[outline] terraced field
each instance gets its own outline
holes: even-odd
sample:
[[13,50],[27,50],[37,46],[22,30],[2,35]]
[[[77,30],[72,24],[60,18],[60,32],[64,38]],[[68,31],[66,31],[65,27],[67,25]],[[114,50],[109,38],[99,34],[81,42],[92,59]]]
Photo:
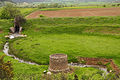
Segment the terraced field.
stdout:
[[48,11],[36,11],[27,16],[28,19],[33,18],[39,18],[41,14],[42,15],[43,15],[47,17],[76,17],[80,16],[78,17],[83,16],[81,17],[90,16],[120,16],[120,7],[116,7],[112,8],[98,8],[84,9],[69,9],[71,10],[67,9],[69,10],[65,9],[67,10],[62,10]]

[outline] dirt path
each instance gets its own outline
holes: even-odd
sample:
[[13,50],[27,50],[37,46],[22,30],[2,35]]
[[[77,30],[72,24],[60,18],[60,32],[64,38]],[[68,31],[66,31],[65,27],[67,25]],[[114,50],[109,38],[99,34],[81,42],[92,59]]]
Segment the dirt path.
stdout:
[[85,16],[120,16],[120,7],[116,7],[118,8],[101,8],[87,9],[78,9],[64,10],[50,11],[36,11],[27,16],[28,19],[33,18],[39,18],[40,13],[41,14],[44,15],[48,17],[70,17]]

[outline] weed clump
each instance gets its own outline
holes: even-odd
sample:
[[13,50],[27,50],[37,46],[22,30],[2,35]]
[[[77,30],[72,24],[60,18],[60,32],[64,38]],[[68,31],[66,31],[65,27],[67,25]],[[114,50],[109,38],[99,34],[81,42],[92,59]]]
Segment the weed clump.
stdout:
[[40,17],[45,17],[45,16],[40,14]]
[[13,76],[13,70],[11,62],[9,61],[5,63],[3,60],[5,56],[5,55],[1,56],[0,57],[0,80],[12,80]]

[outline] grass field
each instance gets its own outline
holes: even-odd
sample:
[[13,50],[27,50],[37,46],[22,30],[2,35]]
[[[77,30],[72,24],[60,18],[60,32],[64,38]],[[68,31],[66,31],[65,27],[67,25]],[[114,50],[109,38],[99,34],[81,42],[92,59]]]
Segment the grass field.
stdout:
[[57,8],[51,8],[39,9],[42,11],[49,11],[62,10],[75,9],[82,9],[95,8],[104,8],[101,6],[82,6],[80,7],[69,7]]
[[105,7],[102,5],[91,5],[93,6],[89,5],[84,5],[86,6],[73,7],[69,7],[57,8],[49,8],[39,9],[42,11],[51,11],[62,10],[75,9],[83,9],[96,8],[109,8],[114,7],[118,7],[120,6],[116,6],[106,5]]
[[8,34],[9,30],[8,28],[12,26],[13,26],[12,21],[10,20],[0,20],[0,32],[1,30],[0,37],[0,52],[2,48],[3,50],[3,46],[6,41],[5,37],[4,36]]
[[37,8],[19,8],[19,9],[24,16],[26,16],[31,13],[37,10]]
[[[74,60],[70,58],[70,56],[74,56],[73,57],[78,55],[79,56],[78,52],[75,52],[73,51],[81,50],[76,47],[80,47],[76,44],[81,42],[78,40],[83,37],[85,39],[89,39],[89,36],[84,35],[80,34],[83,32],[79,30],[81,30],[86,27],[92,29],[90,27],[94,22],[87,25],[85,24],[87,21],[91,21],[89,19],[95,20],[98,19],[98,23],[100,24],[99,22],[103,23],[103,22],[107,24],[102,25],[103,29],[105,25],[110,25],[111,23],[108,18],[108,17],[90,17],[88,18],[48,18],[36,19],[28,20],[26,24],[22,26],[24,27],[24,29],[23,34],[27,34],[29,36],[26,38],[17,39],[13,40],[10,40],[11,44],[11,50],[15,50],[15,53],[13,53],[18,55],[16,56],[23,58],[23,59],[37,62],[41,64],[48,64],[49,56],[49,54],[51,54],[59,52],[63,53],[67,51],[68,51],[69,61],[70,61]],[[48,69],[48,65],[31,65],[23,63],[19,63],[19,62],[10,57],[6,56],[5,58],[5,62],[6,61],[10,60],[12,62],[14,70],[14,80],[24,80],[26,79],[31,80],[29,79],[33,76],[38,79],[39,77],[40,79],[42,75],[44,70]],[[73,74],[69,74],[70,78],[74,79],[73,78],[74,74],[80,75],[79,78],[80,79],[85,76],[90,77],[96,80],[97,80],[102,78],[100,74],[99,75],[99,70],[94,68],[80,68],[74,67],[75,71]],[[0,55],[3,55],[2,51],[3,47],[3,46],[7,40],[3,37],[8,34],[9,30],[9,27],[13,26],[12,20],[0,20],[0,28],[3,32],[4,33],[0,33]],[[111,20],[116,21],[114,20],[118,21],[114,24],[116,25],[112,25],[111,29],[115,28],[119,28],[119,24],[119,17],[118,17],[114,19],[114,17],[110,17]],[[94,29],[98,29],[96,27],[97,23],[92,26],[96,28]],[[20,56],[16,51],[20,52]],[[26,58],[25,55],[30,57],[28,58]],[[32,46],[33,44],[33,48],[32,48],[28,46]],[[26,53],[30,51],[32,51],[28,54]],[[104,21],[99,20],[102,18]],[[72,55],[70,54],[73,53],[73,52],[75,53]],[[18,47],[18,49],[16,48],[15,47],[15,46]],[[95,38],[92,39],[96,39],[96,36]],[[91,75],[96,74],[93,76]],[[73,21],[72,22],[72,23],[69,22]],[[77,40],[77,43],[74,43],[76,42]],[[63,45],[63,46],[61,45],[62,43]],[[80,24],[75,24],[78,23]],[[17,43],[18,45],[15,44]],[[57,46],[59,47],[54,47]],[[76,41],[75,39],[76,37]],[[12,46],[13,44],[14,46]],[[50,53],[49,51],[50,49]],[[21,52],[22,50],[23,52]],[[24,52],[24,54],[22,53]],[[108,19],[108,22],[107,20]],[[82,23],[84,24],[81,24]],[[99,37],[98,38],[99,40]],[[19,42],[21,43],[18,43]],[[47,45],[48,44],[50,45]],[[29,49],[26,49],[27,48]],[[72,48],[74,49],[71,49]],[[83,49],[84,51],[84,48]],[[66,49],[68,50],[65,50]],[[39,55],[40,54],[42,55]],[[39,56],[36,56],[37,55]]]
[[[18,11],[19,9],[22,15],[23,13],[23,16],[26,16],[31,13],[37,10],[37,8],[18,8]],[[2,9],[3,8],[0,8],[0,13]]]
[[13,54],[19,57],[20,58],[38,63],[39,64],[48,64],[49,60],[49,56],[50,54],[59,53],[63,53],[68,55],[68,58],[69,62],[73,61],[75,57],[79,56],[84,57],[95,57],[108,58],[112,58],[115,62],[117,64],[120,66],[120,60],[119,62],[120,55],[119,57],[120,51],[120,42],[119,44],[120,39],[119,34],[120,36],[120,31],[119,33],[120,28],[119,23],[120,18],[119,16],[117,17],[96,17],[76,18],[48,18],[34,19],[28,20],[27,24],[24,25],[25,32],[24,30],[23,34],[27,34],[29,36],[26,38],[12,40],[10,46],[11,50],[11,54]]
[[[31,80],[31,78],[37,80],[41,79],[43,75],[43,71],[48,70],[48,65],[32,65],[23,63],[19,63],[18,61],[13,59],[13,58],[6,56],[4,60],[4,61],[8,61],[8,60],[12,62],[13,72],[14,72],[14,76],[13,80]],[[101,73],[103,73],[103,71],[101,71],[95,68],[86,68],[74,67],[74,73],[70,74],[72,73],[68,74],[69,78],[73,79],[74,78],[74,74],[75,74],[79,75],[79,79],[80,79],[85,76],[87,76],[85,78],[89,77],[94,79],[97,80],[103,79],[103,76],[102,78]],[[0,52],[0,56],[4,54]]]
[[[112,58],[116,64],[120,67],[120,20],[120,16],[115,16],[117,17],[82,17],[70,18],[72,17],[66,18],[47,18],[33,19],[27,20],[27,23],[21,26],[24,28],[22,34],[27,34],[27,38],[20,38],[12,40],[8,40],[3,37],[8,34],[9,30],[10,27],[13,26],[13,20],[0,20],[0,55],[1,55],[5,54],[2,52],[5,42],[8,41],[10,42],[10,53],[15,55],[20,58],[25,60],[35,62],[42,65],[31,65],[23,63],[19,63],[16,59],[15,61],[12,57],[5,56],[5,61],[11,60],[10,61],[12,62],[14,70],[14,80],[29,80],[32,78],[31,77],[35,76],[35,79],[40,79],[43,74],[43,71],[48,69],[48,65],[43,65],[44,64],[49,64],[49,55],[56,53],[63,53],[68,55],[68,61],[70,62],[74,62],[78,56],[83,57],[93,57],[108,58]],[[101,80],[103,77],[100,76],[101,71],[97,69],[93,68],[82,68],[74,67],[74,73],[68,74],[72,80],[74,75],[75,74],[79,75],[79,79],[83,78],[84,77],[90,77],[95,80]],[[94,8],[103,8],[103,6],[99,7],[95,6],[90,6],[84,7],[73,7],[61,8],[55,9],[57,8],[49,9],[40,9],[43,10],[52,10],[69,9],[73,9]],[[24,16],[25,16],[34,11],[38,9],[35,8],[20,8],[20,10]],[[91,75],[96,74],[93,76]]]

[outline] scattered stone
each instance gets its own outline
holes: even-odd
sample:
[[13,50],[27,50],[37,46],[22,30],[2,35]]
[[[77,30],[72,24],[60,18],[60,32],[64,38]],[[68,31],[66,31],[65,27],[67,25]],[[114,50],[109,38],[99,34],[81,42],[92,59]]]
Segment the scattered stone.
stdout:
[[27,37],[27,35],[17,34],[18,33],[14,34],[4,36],[7,38],[13,39],[19,37]]

